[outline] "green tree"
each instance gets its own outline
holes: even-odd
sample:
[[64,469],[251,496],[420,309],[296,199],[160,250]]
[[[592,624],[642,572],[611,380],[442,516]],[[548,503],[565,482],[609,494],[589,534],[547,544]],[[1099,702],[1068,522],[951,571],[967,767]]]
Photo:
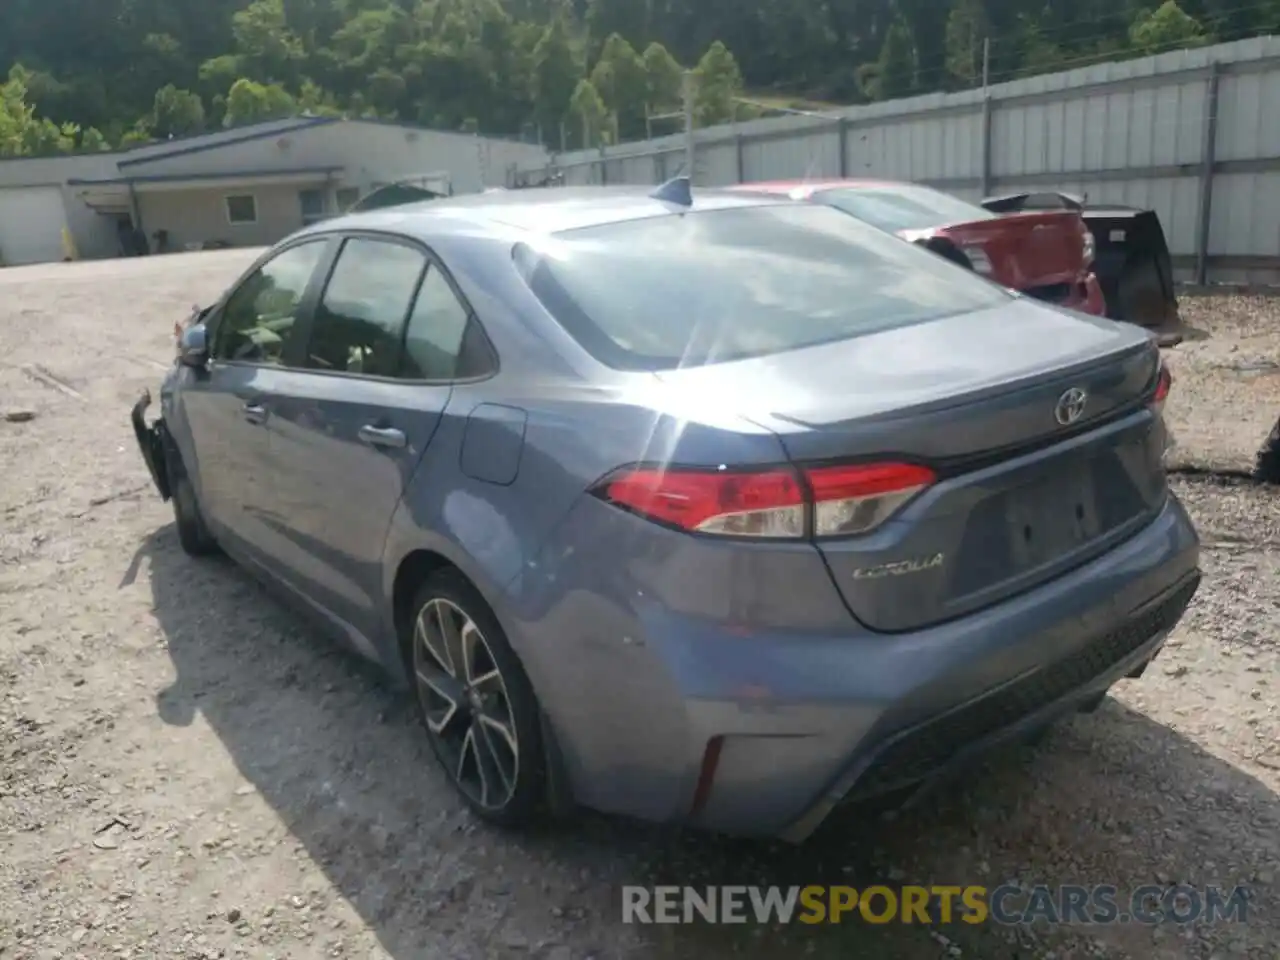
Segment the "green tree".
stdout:
[[242,77],[234,83],[227,94],[223,125],[227,127],[238,126],[288,116],[296,111],[296,102],[285,89],[275,84],[261,84]]
[[205,112],[203,103],[199,95],[187,90],[181,90],[170,83],[156,92],[149,124],[155,136],[162,139],[170,137],[184,136],[201,132],[205,126]]
[[36,117],[34,106],[27,102],[27,82],[31,72],[19,65],[14,65],[9,72],[9,78],[0,88],[0,157],[40,156],[74,151],[80,130],[75,124],[58,125],[46,118]]
[[1153,53],[1178,47],[1201,45],[1209,40],[1207,33],[1198,21],[1184,12],[1175,0],[1166,0],[1157,9],[1141,15],[1134,22],[1129,31],[1130,40],[1135,50],[1146,53]]
[[20,66],[16,65],[10,71],[8,80],[0,86],[0,157],[9,158],[27,155],[27,130],[34,121],[34,108],[26,103],[27,89],[24,72]]
[[283,0],[255,0],[232,16],[232,30],[236,51],[241,67],[264,80],[284,81],[293,78],[304,55],[302,43],[288,26]]
[[909,31],[903,22],[897,21],[888,30],[878,59],[866,76],[866,93],[872,100],[888,100],[910,95],[914,90],[915,56]]
[[131,128],[123,133],[119,139],[119,143],[122,148],[126,148],[151,142],[153,138],[147,119],[142,118]]
[[739,100],[743,91],[743,79],[737,62],[733,55],[723,43],[718,40],[710,45],[693,70],[695,85],[694,109],[695,121],[700,127],[730,122],[739,114]]
[[598,146],[602,141],[604,122],[608,114],[606,106],[599,92],[590,80],[582,79],[576,86],[570,101],[570,111],[580,124],[582,133],[582,146],[587,147]]
[[567,115],[581,74],[581,66],[573,48],[566,15],[562,13],[554,17],[542,32],[532,52],[532,91],[536,121],[543,127],[544,135],[549,136],[556,130]]
[[646,96],[651,112],[664,112],[681,104],[683,96],[683,71],[681,67],[665,46],[655,40],[645,48],[642,58],[646,76]]
[[303,79],[297,102],[299,112],[317,116],[327,116],[336,117],[342,115],[342,111],[333,95],[318,84],[309,79]]
[[948,74],[963,86],[975,86],[981,82],[983,69],[984,41],[989,38],[991,28],[983,0],[956,0],[946,22],[946,62]]
[[79,148],[83,153],[108,152],[111,148],[105,136],[96,127],[88,127],[81,131]]
[[648,78],[644,62],[631,44],[619,34],[614,33],[607,38],[589,78],[591,83],[599,93],[608,111],[615,116],[619,130],[625,138],[636,137],[644,134]]
[[[165,93],[157,116],[159,91],[189,92],[201,100],[205,129],[291,108],[288,101],[313,113],[392,117],[433,126],[516,135],[538,126],[554,141],[580,80],[590,78],[626,137],[643,135],[645,107],[665,113],[680,104],[679,65],[707,61],[700,72],[699,123],[741,119],[752,112],[733,98],[748,89],[752,99],[820,110],[843,103],[974,85],[980,75],[981,39],[989,36],[995,81],[1103,59],[1122,58],[1217,39],[1231,40],[1280,31],[1280,0],[844,0],[365,0],[0,0],[0,85],[16,62],[25,65],[21,149],[65,149],[65,124],[100,131],[110,143],[133,142],[193,127],[188,109]],[[229,91],[240,79],[255,83],[230,103]],[[12,144],[15,113],[10,104],[4,126]],[[607,129],[602,118],[591,135],[598,141]]]

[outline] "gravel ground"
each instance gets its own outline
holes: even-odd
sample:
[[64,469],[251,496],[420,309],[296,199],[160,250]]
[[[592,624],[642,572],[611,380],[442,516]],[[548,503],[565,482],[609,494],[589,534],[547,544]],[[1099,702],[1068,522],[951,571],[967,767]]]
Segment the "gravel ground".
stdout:
[[[1274,906],[1280,857],[1280,729],[1274,700],[1280,637],[1280,499],[1268,490],[1211,474],[1173,478],[1204,534],[1205,585],[1165,652],[1142,680],[1123,682],[1098,712],[1063,725],[1038,747],[1010,751],[913,812],[881,820],[842,818],[804,847],[726,841],[596,817],[531,836],[509,837],[480,826],[457,803],[430,762],[406,701],[386,691],[369,669],[324,642],[228,563],[189,561],[179,552],[169,510],[151,491],[127,423],[127,407],[142,386],[155,386],[171,353],[171,328],[195,300],[208,300],[247,263],[248,253],[238,251],[0,271],[0,409],[31,409],[34,420],[0,427],[0,957],[502,958],[673,960],[727,957],[1041,958],[1266,958],[1280,955],[1280,919]],[[1249,885],[1254,893],[1247,924],[1024,928],[847,924],[817,928],[622,926],[618,888],[623,883],[1010,883]],[[1187,465],[1246,465],[1274,418],[1277,374],[1239,361],[1280,360],[1280,300],[1187,299],[1183,314],[1200,336],[1170,351],[1177,381],[1168,411]]]

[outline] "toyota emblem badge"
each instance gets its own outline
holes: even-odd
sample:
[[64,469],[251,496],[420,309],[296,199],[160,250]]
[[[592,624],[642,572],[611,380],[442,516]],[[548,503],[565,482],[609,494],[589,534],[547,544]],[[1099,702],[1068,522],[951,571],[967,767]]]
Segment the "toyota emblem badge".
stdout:
[[1060,425],[1065,426],[1073,425],[1081,419],[1085,412],[1088,396],[1084,389],[1077,387],[1073,387],[1065,392],[1059,397],[1054,412],[1055,418]]

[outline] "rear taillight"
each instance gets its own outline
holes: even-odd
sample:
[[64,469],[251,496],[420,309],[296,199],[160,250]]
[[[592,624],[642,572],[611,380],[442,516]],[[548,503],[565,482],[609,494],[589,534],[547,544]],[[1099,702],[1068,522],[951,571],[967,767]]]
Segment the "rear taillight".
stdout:
[[900,463],[882,463],[816,468],[804,471],[813,494],[814,532],[817,536],[847,535],[865,533],[875,528],[936,480],[934,472],[926,467]]
[[878,526],[937,479],[930,469],[902,462],[804,468],[777,467],[759,471],[710,470],[650,467],[623,468],[602,481],[593,492],[603,500],[653,521],[692,532],[725,536],[794,539],[810,536],[862,535]]
[[1162,364],[1159,371],[1157,385],[1154,397],[1155,402],[1161,403],[1166,400],[1171,388],[1172,382],[1172,377],[1167,367]]
[[1172,386],[1172,376],[1167,366],[1161,361],[1159,369],[1156,386],[1152,399],[1152,406],[1159,412],[1163,412],[1163,407]]
[[598,494],[610,502],[653,520],[686,530],[729,535],[768,537],[798,537],[803,535],[805,522],[805,495],[794,472],[786,468],[753,473],[722,471],[698,471],[655,468],[635,468],[622,470],[605,480],[597,489]]

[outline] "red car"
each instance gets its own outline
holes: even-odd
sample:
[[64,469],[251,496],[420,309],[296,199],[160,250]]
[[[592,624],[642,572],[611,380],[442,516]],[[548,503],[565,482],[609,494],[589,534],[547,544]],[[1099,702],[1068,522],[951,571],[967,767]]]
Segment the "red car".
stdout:
[[739,184],[735,190],[779,194],[829,205],[909,241],[916,242],[1003,285],[1040,300],[1099,316],[1105,315],[1105,302],[1099,282],[1091,269],[1095,250],[1093,236],[1078,213],[1068,210],[1037,211],[999,215],[942,192],[918,184],[866,180],[838,179],[818,181],[780,181]]

